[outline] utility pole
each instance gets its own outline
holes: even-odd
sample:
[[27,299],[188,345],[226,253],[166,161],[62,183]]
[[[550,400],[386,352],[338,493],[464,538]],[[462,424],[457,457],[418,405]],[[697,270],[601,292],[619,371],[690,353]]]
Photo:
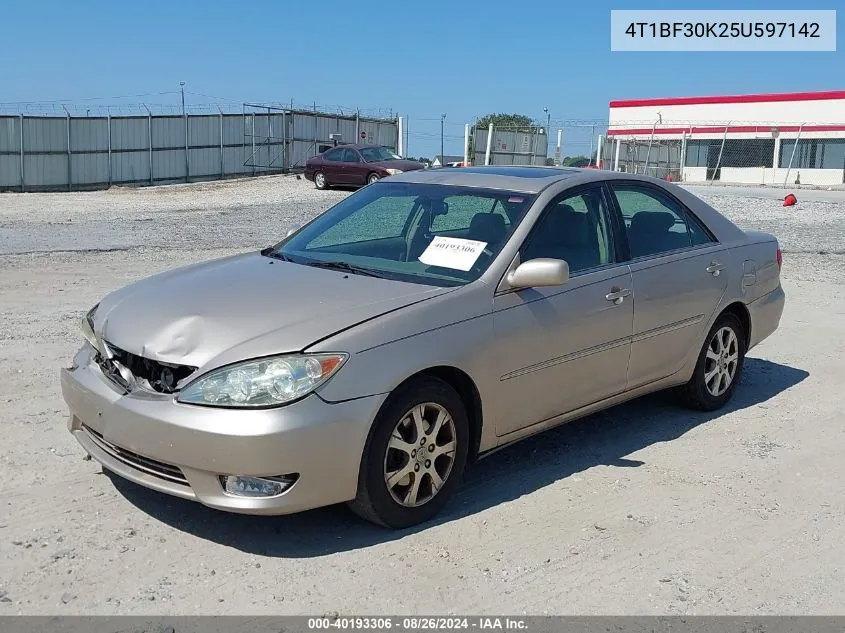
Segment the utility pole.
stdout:
[[441,117],[441,167],[445,166],[444,143],[444,125],[446,114],[442,112]]
[[184,118],[186,114],[185,107],[185,100],[184,89],[185,83],[184,81],[180,81],[181,99],[182,111],[182,115]]
[[543,109],[547,116],[547,124],[545,129],[547,138],[547,146],[546,153],[548,157],[548,145],[550,138],[550,113],[548,107],[544,107]]

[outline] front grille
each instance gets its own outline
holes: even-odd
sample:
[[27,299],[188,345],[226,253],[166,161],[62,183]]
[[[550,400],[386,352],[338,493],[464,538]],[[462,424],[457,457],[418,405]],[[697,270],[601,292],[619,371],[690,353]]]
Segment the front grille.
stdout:
[[154,459],[143,456],[113,444],[107,440],[99,433],[85,425],[81,426],[92,441],[102,450],[115,459],[135,469],[184,486],[190,486],[180,468]]
[[[170,394],[176,392],[178,383],[193,373],[197,368],[192,366],[164,363],[136,355],[121,349],[109,343],[104,342],[112,354],[112,359],[107,359],[98,354],[95,360],[105,375],[128,391],[134,387],[133,383],[140,383],[141,387],[160,393]],[[126,370],[122,372],[121,367]]]

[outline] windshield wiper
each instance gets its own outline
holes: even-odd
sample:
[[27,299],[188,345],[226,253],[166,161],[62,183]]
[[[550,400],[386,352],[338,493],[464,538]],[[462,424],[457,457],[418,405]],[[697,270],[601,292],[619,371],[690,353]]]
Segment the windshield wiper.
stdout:
[[313,261],[308,263],[305,265],[321,268],[347,272],[355,274],[379,278],[385,278],[385,275],[371,269],[351,264],[341,261]]
[[283,261],[292,261],[280,252],[276,250],[272,246],[264,249],[260,251],[261,255]]

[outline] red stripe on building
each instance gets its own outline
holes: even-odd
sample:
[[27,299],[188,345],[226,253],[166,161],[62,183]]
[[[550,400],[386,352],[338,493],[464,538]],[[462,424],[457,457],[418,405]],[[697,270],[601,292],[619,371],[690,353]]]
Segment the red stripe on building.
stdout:
[[805,92],[760,94],[696,97],[658,98],[645,99],[617,100],[610,101],[610,108],[681,105],[726,104],[807,101],[834,100],[839,99],[845,100],[845,89],[836,91]]
[[[684,133],[693,134],[725,134],[725,126],[693,126],[691,127],[666,127],[653,129],[649,128],[608,129],[607,136],[631,135],[651,135],[652,131],[656,135],[680,135]],[[776,125],[769,125],[765,126],[727,126],[728,133],[770,133],[773,128],[777,128],[781,132],[796,132],[800,129],[802,133],[811,132],[838,132],[845,131],[845,125],[807,125],[802,127],[795,125],[784,126]]]

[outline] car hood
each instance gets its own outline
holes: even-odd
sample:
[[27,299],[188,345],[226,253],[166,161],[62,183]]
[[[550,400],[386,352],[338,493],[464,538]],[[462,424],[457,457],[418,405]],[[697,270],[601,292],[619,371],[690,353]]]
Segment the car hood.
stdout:
[[285,262],[250,253],[192,265],[150,277],[111,293],[102,300],[94,316],[94,330],[97,336],[128,352],[162,362],[209,368],[240,360],[273,354],[298,351],[341,330],[391,311],[452,290],[443,288],[369,277]]
[[394,169],[399,169],[403,171],[410,171],[419,170],[424,168],[423,164],[415,161],[403,160],[390,160],[386,161],[375,161],[368,164],[387,169],[393,168]]

